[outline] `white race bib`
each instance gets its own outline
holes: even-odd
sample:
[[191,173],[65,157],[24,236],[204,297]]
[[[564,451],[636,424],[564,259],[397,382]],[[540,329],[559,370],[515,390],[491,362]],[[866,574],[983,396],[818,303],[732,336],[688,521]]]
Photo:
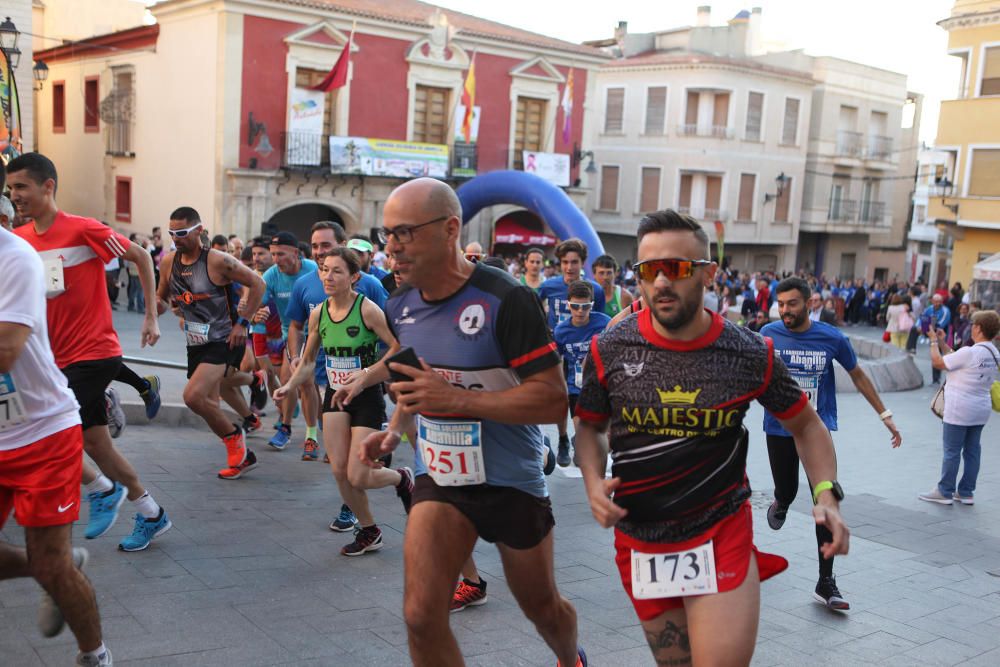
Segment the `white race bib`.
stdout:
[[205,323],[197,323],[185,321],[184,328],[187,340],[187,345],[192,346],[200,345],[208,343],[208,335],[211,324]]
[[418,443],[423,461],[431,478],[440,486],[460,486],[486,483],[485,468],[482,447],[482,424],[477,421],[436,421],[421,416],[418,421]]
[[325,362],[328,384],[331,389],[335,390],[343,387],[351,374],[362,369],[360,356],[342,357],[325,356]]
[[46,284],[46,298],[53,298],[61,294],[65,291],[64,275],[63,270],[63,261],[57,257],[43,260],[43,265]]
[[801,374],[791,373],[792,377],[807,396],[809,402],[814,409],[817,409],[818,403],[819,384],[820,376],[812,374]]
[[23,424],[27,421],[27,416],[20,396],[14,384],[11,373],[0,374],[0,431]]
[[574,381],[574,386],[579,389],[582,389],[583,375],[583,362],[578,360],[575,364]]
[[711,540],[706,543],[693,549],[669,553],[648,554],[632,550],[631,558],[632,584],[633,597],[637,599],[654,599],[718,593],[718,586],[715,565],[713,542]]

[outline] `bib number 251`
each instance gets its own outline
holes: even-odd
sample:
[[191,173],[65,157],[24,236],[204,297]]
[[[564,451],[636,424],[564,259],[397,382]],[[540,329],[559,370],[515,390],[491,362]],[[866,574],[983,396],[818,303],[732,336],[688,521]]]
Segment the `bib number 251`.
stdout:
[[693,549],[669,553],[650,554],[632,550],[632,585],[633,597],[637,599],[654,599],[716,593],[718,589],[713,543],[709,542]]

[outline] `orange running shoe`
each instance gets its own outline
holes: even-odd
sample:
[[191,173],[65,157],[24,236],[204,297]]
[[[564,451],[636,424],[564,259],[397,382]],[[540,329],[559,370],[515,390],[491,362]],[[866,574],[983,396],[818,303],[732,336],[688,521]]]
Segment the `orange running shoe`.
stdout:
[[257,467],[257,460],[253,450],[248,450],[247,457],[245,461],[240,466],[221,469],[218,473],[218,478],[226,480],[233,480],[240,479],[242,475]]
[[247,454],[247,449],[243,430],[237,426],[236,432],[222,439],[227,451],[227,465],[231,468],[237,468],[246,460]]
[[487,603],[486,584],[485,580],[481,580],[478,586],[463,579],[461,579],[454,593],[450,608],[451,613],[459,612],[470,606],[477,606]]

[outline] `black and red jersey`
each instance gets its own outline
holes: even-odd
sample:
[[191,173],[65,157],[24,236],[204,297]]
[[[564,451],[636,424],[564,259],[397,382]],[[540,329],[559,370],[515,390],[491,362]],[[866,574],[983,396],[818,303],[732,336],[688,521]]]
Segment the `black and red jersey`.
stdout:
[[661,336],[653,327],[651,312],[648,308],[594,339],[584,370],[583,386],[575,414],[585,422],[608,423],[614,476],[623,480],[613,499],[629,513],[617,526],[627,535],[649,542],[677,542],[696,536],[735,511],[751,494],[745,472],[748,440],[743,421],[752,399],[783,420],[794,416],[807,406],[807,399],[773,349],[771,341],[731,323],[713,312],[710,331],[695,341],[672,341]]

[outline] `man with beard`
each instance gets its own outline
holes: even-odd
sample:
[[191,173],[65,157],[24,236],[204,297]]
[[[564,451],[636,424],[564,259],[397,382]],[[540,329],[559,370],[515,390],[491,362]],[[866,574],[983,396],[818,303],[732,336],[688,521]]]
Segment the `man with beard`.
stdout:
[[[355,234],[350,237],[346,244],[348,248],[355,251],[361,260],[362,272],[373,277],[380,281],[389,273],[380,267],[373,264],[374,246],[367,236],[363,234]],[[319,262],[320,260],[314,257],[315,261]]]
[[[639,224],[637,272],[646,307],[592,341],[576,413],[581,422],[577,437],[578,457],[593,515],[603,527],[615,527],[616,562],[657,664],[749,664],[754,650],[760,609],[760,582],[787,567],[783,558],[758,552],[754,546],[746,464],[748,437],[743,421],[752,399],[773,411],[794,437],[811,479],[817,480],[815,520],[831,529],[833,539],[822,547],[828,556],[848,552],[849,532],[839,513],[839,499],[835,494],[836,460],[830,434],[767,340],[703,308],[704,288],[712,283],[717,267],[709,258],[709,241],[702,227],[691,217],[667,210],[646,215]],[[614,478],[605,479],[606,454],[598,434],[608,428]]]
[[[891,443],[894,448],[901,445],[901,436],[893,422],[891,411],[885,408],[873,384],[858,364],[856,356],[849,339],[837,328],[823,322],[812,321],[809,316],[810,287],[802,278],[792,277],[782,281],[776,288],[777,300],[781,322],[773,322],[763,327],[760,333],[773,340],[774,347],[830,432],[837,430],[836,388],[833,367],[834,359],[847,370],[855,386],[871,405],[891,434]],[[788,508],[798,494],[798,457],[793,439],[770,412],[765,412],[764,426],[775,489],[775,499],[768,510],[768,525],[775,530],[780,529],[786,518]],[[819,578],[814,595],[817,600],[833,610],[846,611],[851,607],[839,592],[833,573],[833,557],[824,557],[822,545],[832,539],[827,527],[816,524],[816,535],[819,548]]]

